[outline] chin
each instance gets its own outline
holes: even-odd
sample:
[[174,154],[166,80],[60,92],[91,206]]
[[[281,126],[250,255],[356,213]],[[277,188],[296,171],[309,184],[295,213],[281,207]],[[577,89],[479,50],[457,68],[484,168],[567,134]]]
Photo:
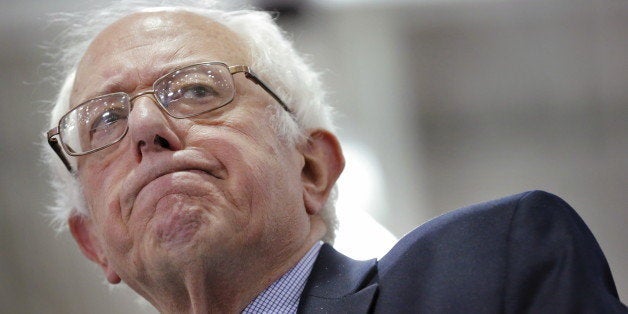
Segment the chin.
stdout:
[[201,237],[202,231],[208,227],[209,221],[206,209],[202,207],[191,204],[185,204],[179,201],[176,206],[165,209],[159,210],[160,214],[154,226],[154,232],[156,243],[160,248],[169,251],[173,251],[185,250],[185,248],[193,247],[197,241]]

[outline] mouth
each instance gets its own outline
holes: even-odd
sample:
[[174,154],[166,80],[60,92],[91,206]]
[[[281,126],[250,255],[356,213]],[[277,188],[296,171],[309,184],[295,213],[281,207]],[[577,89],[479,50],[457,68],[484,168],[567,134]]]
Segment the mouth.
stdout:
[[226,171],[223,165],[219,163],[210,163],[206,160],[199,159],[195,159],[184,161],[175,162],[171,159],[167,161],[149,163],[140,166],[131,172],[123,182],[119,196],[120,208],[124,217],[129,218],[139,194],[149,185],[153,182],[159,181],[162,177],[188,173],[202,176],[209,179],[224,180],[227,176]]

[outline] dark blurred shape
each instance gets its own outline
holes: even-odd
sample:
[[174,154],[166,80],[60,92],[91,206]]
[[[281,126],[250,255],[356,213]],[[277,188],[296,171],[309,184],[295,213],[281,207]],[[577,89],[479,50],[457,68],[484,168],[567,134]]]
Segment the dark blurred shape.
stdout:
[[256,7],[265,11],[276,12],[276,17],[280,23],[281,22],[287,20],[293,20],[298,18],[307,8],[309,1],[305,0],[255,0],[251,3]]

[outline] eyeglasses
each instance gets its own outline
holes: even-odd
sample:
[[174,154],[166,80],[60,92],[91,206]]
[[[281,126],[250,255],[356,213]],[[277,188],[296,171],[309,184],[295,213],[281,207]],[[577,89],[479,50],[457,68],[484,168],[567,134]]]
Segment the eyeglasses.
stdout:
[[71,166],[63,151],[71,156],[79,156],[89,154],[106,148],[120,141],[128,131],[128,118],[133,106],[133,101],[139,97],[150,94],[167,114],[174,118],[181,119],[197,116],[224,107],[233,101],[236,93],[233,75],[242,71],[246,77],[261,87],[279,103],[286,112],[292,113],[282,100],[250,70],[248,66],[241,65],[229,66],[221,62],[205,62],[177,69],[161,77],[154,82],[152,90],[142,91],[132,95],[122,92],[107,94],[85,101],[68,112],[60,119],[58,126],[48,131],[47,136],[48,143],[61,159],[68,170],[72,171]]

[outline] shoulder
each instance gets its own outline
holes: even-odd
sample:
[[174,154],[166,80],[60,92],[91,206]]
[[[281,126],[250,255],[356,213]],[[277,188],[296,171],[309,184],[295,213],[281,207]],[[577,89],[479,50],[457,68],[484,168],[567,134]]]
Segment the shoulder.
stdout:
[[469,312],[501,312],[505,309],[535,309],[541,312],[553,312],[557,310],[596,308],[608,305],[610,309],[621,308],[609,268],[601,250],[591,232],[571,206],[557,196],[541,191],[531,191],[475,205],[450,212],[425,223],[408,234],[378,263],[378,270],[382,308],[397,306],[403,304],[419,310],[433,311],[438,308],[450,313],[465,309]]
[[401,257],[420,255],[426,258],[426,254],[447,255],[454,252],[458,255],[466,251],[480,251],[478,253],[489,250],[493,253],[506,247],[508,239],[511,235],[512,228],[521,225],[525,228],[536,229],[535,224],[554,224],[563,220],[581,221],[573,209],[559,197],[543,191],[529,191],[522,193],[465,207],[444,214],[429,221],[415,229],[402,238],[380,262],[380,272],[384,272]]

